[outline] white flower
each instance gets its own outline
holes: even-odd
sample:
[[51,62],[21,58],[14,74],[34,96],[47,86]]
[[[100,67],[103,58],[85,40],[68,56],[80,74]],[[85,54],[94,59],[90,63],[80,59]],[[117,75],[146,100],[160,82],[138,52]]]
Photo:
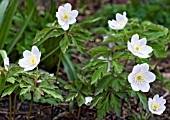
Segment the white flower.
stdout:
[[4,66],[6,71],[8,71],[8,67],[6,66],[9,66],[9,58],[6,56],[4,59]]
[[25,50],[23,53],[24,58],[19,60],[19,65],[24,68],[24,71],[27,71],[32,70],[38,65],[40,61],[41,53],[37,47],[38,46],[33,46],[31,51]]
[[97,59],[103,60],[103,61],[108,63],[108,67],[107,72],[111,71],[110,70],[110,66],[111,64],[110,60],[111,62],[112,58],[110,55],[109,58],[105,58],[102,56],[101,56]]
[[70,3],[67,3],[63,6],[59,6],[58,11],[57,13],[56,11],[56,17],[58,18],[58,22],[64,30],[68,30],[69,28],[69,24],[72,24],[76,22],[76,18],[78,15],[78,11],[76,10],[71,10],[72,7]]
[[128,50],[134,54],[134,55],[139,57],[142,58],[147,58],[150,56],[148,54],[152,52],[153,50],[151,47],[146,45],[147,41],[146,38],[139,39],[139,35],[137,34],[136,34],[132,36],[131,41],[130,43],[128,40]]
[[[111,37],[112,37],[116,34],[112,34],[108,36],[104,36],[103,38],[103,42],[104,42]],[[111,48],[116,44],[112,43],[110,43],[108,44],[109,48]]]
[[92,101],[92,97],[85,97],[85,104],[87,105]]
[[134,66],[132,71],[130,74],[129,73],[128,80],[131,85],[131,86],[134,91],[138,91],[141,90],[143,92],[148,92],[150,88],[150,87],[149,83],[155,81],[156,77],[155,76],[152,72],[149,71],[149,65],[145,63],[143,64],[142,64]]
[[150,97],[148,102],[149,110],[154,114],[160,115],[164,112],[166,108],[164,104],[166,103],[166,100],[162,98],[164,97],[159,97],[158,93],[157,95],[154,96],[152,100]]
[[119,13],[116,14],[116,20],[110,20],[108,21],[109,27],[115,30],[120,30],[124,28],[127,23],[128,19],[126,16],[126,12],[123,12],[123,15],[122,15]]

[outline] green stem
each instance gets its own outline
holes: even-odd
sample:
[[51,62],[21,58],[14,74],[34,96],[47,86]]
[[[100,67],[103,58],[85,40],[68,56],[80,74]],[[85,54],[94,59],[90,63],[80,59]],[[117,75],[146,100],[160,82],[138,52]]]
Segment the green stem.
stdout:
[[10,115],[10,120],[12,120],[12,99],[10,94],[9,97],[9,103]]
[[78,115],[77,120],[81,120],[80,119],[81,107],[81,105],[78,110]]
[[127,38],[128,38],[128,36],[124,28],[124,33]]
[[58,75],[60,67],[61,59],[62,51],[60,50],[59,58],[58,62],[56,75],[58,81]]
[[31,98],[30,109],[28,115],[28,120],[30,120],[30,116],[32,111],[33,101],[33,93],[31,93]]
[[149,119],[152,115],[152,113],[151,113],[146,116],[146,120],[150,120]]
[[13,119],[15,120],[15,115],[16,111],[17,107],[16,109],[17,101],[17,94],[15,92],[14,103],[14,110]]

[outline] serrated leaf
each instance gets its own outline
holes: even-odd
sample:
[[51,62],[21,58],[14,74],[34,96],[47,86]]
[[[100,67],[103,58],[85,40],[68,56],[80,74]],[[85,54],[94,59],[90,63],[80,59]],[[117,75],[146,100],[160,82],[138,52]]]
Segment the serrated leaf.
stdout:
[[92,76],[92,79],[91,84],[92,84],[96,83],[98,79],[100,79],[102,74],[103,68],[100,68],[94,72]]
[[43,91],[48,94],[54,97],[54,98],[61,99],[59,100],[63,101],[63,97],[59,94],[53,90],[49,90],[44,88],[42,88]]
[[146,96],[141,92],[137,92],[138,98],[139,96],[140,101],[142,104],[143,105],[144,109],[148,111],[148,102]]
[[124,67],[123,66],[122,64],[116,61],[113,61],[111,62],[114,67],[114,71],[118,73],[121,73],[122,72]]
[[69,37],[66,35],[64,37],[60,42],[60,46],[63,53],[65,53],[68,48],[70,41]]
[[7,78],[7,82],[14,84],[16,79],[17,78],[12,77],[8,77],[10,78]]
[[111,104],[115,111],[117,116],[120,116],[121,110],[120,106],[121,108],[121,103],[119,99],[113,94],[111,92],[110,98]]
[[24,95],[25,94],[28,92],[30,92],[31,88],[31,86],[27,86],[26,88],[21,89],[20,95]]
[[7,95],[11,95],[11,94],[15,89],[18,85],[19,84],[15,84],[11,85],[6,88],[5,88],[4,92],[3,92],[1,97],[3,97]]
[[75,97],[76,98],[78,94],[79,93],[73,93],[73,92],[69,94],[66,99],[67,103],[69,101],[73,101]]
[[77,98],[77,102],[79,107],[85,102],[84,96],[81,94],[79,94]]

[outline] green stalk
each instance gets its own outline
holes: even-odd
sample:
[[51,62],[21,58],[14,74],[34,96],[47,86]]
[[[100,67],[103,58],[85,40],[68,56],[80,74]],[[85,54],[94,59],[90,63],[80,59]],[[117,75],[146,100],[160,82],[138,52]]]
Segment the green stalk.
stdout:
[[80,119],[81,107],[81,105],[78,110],[78,115],[77,120],[81,120]]
[[12,120],[12,99],[10,94],[9,97],[9,103],[10,115],[10,120]]
[[61,61],[61,59],[62,51],[60,50],[58,63],[57,68],[57,70],[56,75],[58,81],[58,75],[60,67]]
[[30,120],[30,116],[32,111],[33,101],[33,93],[31,93],[31,98],[30,109],[28,115],[28,120]]
[[125,30],[126,29],[123,30],[126,37],[128,38],[128,36]]
[[14,110],[13,119],[15,120],[15,115],[16,111],[17,107],[16,109],[17,101],[17,94],[15,92],[14,103]]
[[146,120],[150,120],[149,119],[152,115],[152,113],[151,113],[147,115]]

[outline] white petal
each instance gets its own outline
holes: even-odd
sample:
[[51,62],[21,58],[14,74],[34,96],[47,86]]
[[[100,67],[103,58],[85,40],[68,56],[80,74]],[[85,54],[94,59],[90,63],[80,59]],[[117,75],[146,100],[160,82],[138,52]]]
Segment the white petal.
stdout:
[[9,65],[9,58],[7,56],[4,60],[4,66]]
[[145,73],[147,82],[151,82],[155,81],[156,77],[154,73],[153,75],[153,73],[148,71],[148,72]]
[[159,103],[161,104],[165,104],[166,102],[165,98],[164,100],[163,97],[160,97]]
[[61,26],[65,24],[66,22],[64,20],[60,19],[58,19],[59,26],[60,24]]
[[112,43],[110,43],[108,44],[109,48],[114,48],[112,47],[116,44]]
[[138,73],[139,71],[140,73],[140,65],[138,64],[134,66],[132,72],[134,74]]
[[128,76],[128,81],[129,83],[133,83],[134,81],[134,74],[132,73],[131,72]]
[[59,6],[58,11],[58,13],[61,13],[66,10],[64,8],[63,6]]
[[150,85],[147,83],[142,83],[144,84],[139,84],[139,88],[140,88],[142,92],[148,92],[150,88]]
[[140,70],[144,72],[148,71],[149,69],[149,65],[146,63],[144,63],[140,65]]
[[25,58],[21,59],[20,59],[18,63],[20,67],[23,67],[24,68],[29,66],[29,63],[27,59]]
[[91,102],[93,98],[91,97],[85,97],[85,103],[87,106],[89,102],[90,103]]
[[64,28],[63,29],[64,31],[65,29],[65,31],[69,29],[69,25],[70,24],[66,23],[60,27]]
[[115,20],[111,20],[113,21],[109,20],[108,23],[109,27],[113,29],[117,29],[115,27],[117,23]]
[[108,60],[108,67],[107,72],[111,71],[110,70],[110,62]]
[[65,9],[69,11],[71,11],[71,9],[72,7],[70,3],[66,3],[64,6]]
[[72,17],[75,18],[78,16],[78,11],[76,10],[72,10],[71,13]]
[[99,57],[97,58],[101,60],[107,61],[107,58],[104,58],[103,56],[101,56]]
[[147,41],[146,38],[143,38],[139,40],[140,44],[142,45],[146,45]]
[[136,34],[132,36],[131,39],[131,43],[133,44],[137,43],[139,39],[139,36],[140,35]]
[[35,55],[39,56],[40,52],[37,46],[33,46],[31,52]]
[[123,16],[126,17],[126,12],[123,12]]
[[25,67],[24,71],[27,71],[32,70],[36,67],[37,67],[36,63],[35,65],[27,67]]
[[128,50],[131,52],[133,52],[133,47],[129,41],[128,40],[127,46],[128,44]]
[[26,49],[23,53],[23,57],[27,57],[31,55],[31,52],[27,50]]
[[160,106],[160,107],[156,112],[155,110],[155,114],[160,115],[165,111],[166,107],[163,105],[164,106]]
[[122,21],[123,17],[120,13],[116,13],[116,21]]
[[148,54],[152,52],[153,51],[152,47],[146,45],[146,47],[145,45],[142,49],[142,53],[144,54]]
[[134,91],[139,91],[140,89],[138,85],[134,83],[132,83],[131,86]]
[[147,54],[136,53],[138,52],[134,53],[134,55],[138,56],[140,58],[146,58],[151,57]]
[[159,95],[157,93],[153,98],[154,101],[159,101]]
[[68,21],[69,24],[72,24],[76,22],[76,19],[74,18],[70,19]]

